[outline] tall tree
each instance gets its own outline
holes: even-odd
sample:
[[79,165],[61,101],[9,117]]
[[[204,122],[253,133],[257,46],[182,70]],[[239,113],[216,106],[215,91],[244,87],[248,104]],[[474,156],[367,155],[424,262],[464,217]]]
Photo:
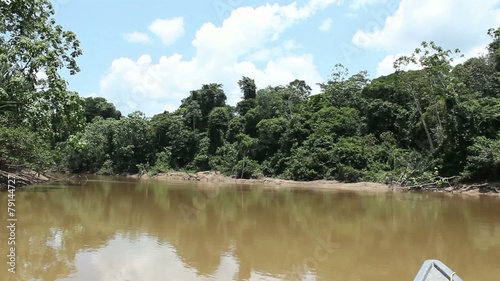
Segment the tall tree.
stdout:
[[[451,73],[452,68],[451,63],[453,60],[452,53],[460,54],[458,49],[453,52],[449,50],[445,50],[433,42],[422,42],[421,48],[416,48],[414,52],[409,56],[402,56],[394,63],[397,73],[400,73],[400,90],[407,91],[412,97],[415,109],[417,110],[424,128],[431,151],[435,149],[437,145],[442,144],[444,139],[444,117],[449,102],[456,102],[456,92],[453,84],[455,82]],[[410,65],[415,65],[423,69],[409,75],[401,72]]]
[[325,83],[319,84],[324,94],[324,97],[329,104],[336,107],[350,107],[360,109],[362,100],[361,95],[363,89],[369,82],[367,71],[362,71],[352,76],[348,77],[349,73],[348,69],[341,64],[336,64],[330,80]]
[[199,123],[196,126],[200,132],[206,132],[207,128],[209,115],[213,108],[218,107],[225,107],[227,98],[224,92],[221,84],[212,83],[202,85],[201,89],[197,90],[191,91],[190,96],[183,100],[182,101],[180,110],[184,110],[185,111],[180,111],[188,121],[194,128],[196,123]]
[[118,119],[121,117],[121,113],[112,103],[108,102],[105,98],[99,97],[89,97],[84,99],[85,101],[84,110],[84,114],[87,122],[91,122],[96,116],[100,116],[105,119],[109,118]]
[[488,34],[493,40],[488,46],[488,50],[490,55],[493,59],[495,63],[495,70],[500,73],[500,28],[499,28],[494,29],[492,28],[488,30]]
[[57,25],[53,17],[54,13],[50,0],[12,0],[10,1],[0,1],[0,99],[1,115],[9,119],[9,123],[24,126],[31,126],[46,137],[58,132],[52,132],[50,122],[55,121],[64,122],[72,126],[79,126],[82,116],[82,104],[80,98],[75,94],[67,91],[65,81],[58,72],[66,67],[72,75],[80,71],[75,59],[82,54],[79,42],[73,32],[64,30],[61,25]]
[[256,98],[256,87],[254,79],[251,79],[247,77],[243,76],[241,80],[238,81],[238,84],[243,93],[243,99],[245,100],[252,99]]
[[[82,54],[79,42],[73,32],[64,30],[62,26],[57,25],[53,17],[54,13],[50,0],[10,0],[0,2],[0,129],[3,133],[0,145],[0,151],[7,153],[14,159],[31,159],[24,163],[0,160],[0,165],[19,164],[30,166],[37,162],[43,162],[48,164],[53,161],[40,161],[50,155],[50,149],[36,149],[44,147],[53,148],[57,142],[64,141],[71,134],[83,128],[83,100],[74,92],[68,91],[66,82],[60,75],[61,70],[66,69],[72,75],[80,71],[75,59]],[[16,149],[19,137],[36,145],[36,147],[26,146],[21,150]],[[32,142],[33,135],[38,139]]]
[[255,108],[256,104],[256,96],[257,94],[255,82],[254,80],[247,77],[243,76],[243,78],[237,82],[243,94],[243,100],[237,103],[236,108],[236,112],[240,115],[242,116],[246,114],[250,109]]

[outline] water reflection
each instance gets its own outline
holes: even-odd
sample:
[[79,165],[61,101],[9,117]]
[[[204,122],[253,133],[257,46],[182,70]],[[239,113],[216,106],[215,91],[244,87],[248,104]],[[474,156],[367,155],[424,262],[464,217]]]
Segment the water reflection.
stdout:
[[[76,258],[75,262],[77,266],[77,273],[60,280],[92,280],[96,276],[100,276],[102,280],[184,280],[188,281],[209,280],[235,280],[239,269],[239,262],[237,258],[231,250],[222,254],[219,264],[212,274],[202,274],[195,267],[191,267],[186,264],[178,254],[173,246],[168,243],[161,243],[154,237],[144,234],[137,237],[130,237],[120,234],[115,237],[105,246],[97,251],[87,251],[79,253]],[[251,277],[247,280],[282,280],[257,272],[251,272]]]
[[[222,188],[212,186],[201,188],[189,183],[177,184],[156,181],[140,182],[131,181],[113,182],[106,178],[105,182],[90,181],[85,184],[61,187],[43,192],[23,192],[17,194],[18,229],[17,238],[18,271],[15,276],[7,273],[7,280],[269,280],[412,280],[423,260],[430,258],[441,259],[459,273],[464,280],[497,280],[500,275],[500,206],[498,198],[483,198],[451,197],[440,194],[360,194],[352,192],[320,193],[283,191],[236,187]],[[0,269],[2,273],[7,272],[6,263],[2,262]],[[6,193],[1,193],[0,202],[7,202]],[[6,229],[1,229],[1,237],[6,237]],[[6,215],[3,211],[1,219],[6,222]]]

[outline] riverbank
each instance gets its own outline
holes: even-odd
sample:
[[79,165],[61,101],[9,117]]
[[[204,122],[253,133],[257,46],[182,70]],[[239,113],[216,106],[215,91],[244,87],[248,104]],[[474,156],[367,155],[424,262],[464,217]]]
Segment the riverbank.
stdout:
[[128,175],[131,177],[144,180],[153,179],[169,181],[191,181],[203,183],[254,185],[266,188],[285,188],[296,189],[319,190],[341,190],[371,192],[398,192],[413,191],[440,192],[456,194],[477,195],[484,194],[500,196],[500,183],[462,184],[457,184],[452,186],[438,187],[431,185],[422,185],[411,187],[407,187],[371,182],[363,182],[347,183],[331,180],[297,181],[272,178],[246,179],[238,179],[226,176],[218,172],[209,171],[192,173],[184,172],[177,172],[172,172],[162,173],[152,176],[147,174],[139,175]]
[[9,186],[16,188],[22,188],[22,187],[45,182],[50,181],[56,179],[47,175],[36,172],[32,170],[23,169],[25,170],[0,170],[0,191],[7,190]]
[[[249,185],[258,186],[262,188],[281,189],[315,190],[318,191],[339,191],[343,190],[348,191],[375,192],[406,192],[410,191],[437,192],[453,194],[475,195],[479,195],[483,194],[487,195],[500,196],[500,183],[482,183],[460,184],[450,185],[441,187],[431,184],[425,184],[413,186],[406,186],[390,185],[382,183],[370,182],[360,182],[348,183],[331,180],[297,181],[266,177],[255,179],[238,179],[226,176],[218,172],[211,171],[197,172],[189,172],[174,171],[157,174],[152,176],[148,174],[125,174],[121,176],[143,180],[155,179],[159,180],[181,182],[190,181],[207,185]],[[15,178],[15,189],[40,183],[60,180],[45,174],[41,174],[31,170],[13,171],[0,170],[0,191],[7,189],[9,178]]]

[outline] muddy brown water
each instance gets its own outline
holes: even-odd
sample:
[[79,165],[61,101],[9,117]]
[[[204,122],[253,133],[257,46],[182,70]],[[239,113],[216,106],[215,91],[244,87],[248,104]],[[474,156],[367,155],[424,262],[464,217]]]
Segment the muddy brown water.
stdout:
[[440,259],[466,281],[500,281],[500,198],[488,196],[453,196],[431,193],[378,193],[343,191],[323,192],[263,189],[256,186],[198,186],[193,183],[176,183],[161,181],[142,181],[105,177],[72,184],[41,185],[26,192],[16,192],[15,211],[17,216],[15,235],[16,273],[8,272],[8,247],[7,209],[8,193],[0,193],[0,218],[3,226],[0,230],[0,280],[190,280],[329,280],[362,281],[412,280],[425,259]]

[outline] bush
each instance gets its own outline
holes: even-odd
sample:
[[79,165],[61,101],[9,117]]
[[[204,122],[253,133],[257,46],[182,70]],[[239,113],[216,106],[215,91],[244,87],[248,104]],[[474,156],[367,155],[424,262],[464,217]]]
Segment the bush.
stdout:
[[102,166],[97,173],[97,174],[106,175],[112,175],[114,172],[113,165],[113,161],[108,159],[108,160],[105,161]]
[[171,169],[170,163],[171,159],[171,155],[172,155],[170,147],[166,147],[163,152],[156,153],[155,158],[155,164],[147,171],[150,173],[154,175],[163,172],[165,172]]
[[238,178],[248,179],[253,178],[260,178],[263,176],[261,168],[259,164],[254,160],[248,159],[244,159],[246,160],[242,160],[238,161],[238,162],[234,168],[234,175]]
[[489,139],[482,136],[474,139],[474,144],[468,148],[467,164],[462,175],[463,179],[476,180],[496,180],[500,179],[500,133],[496,139]]
[[37,170],[43,170],[50,167],[55,166],[53,151],[50,148],[49,144],[33,132],[25,128],[15,127],[2,127],[0,130],[0,165],[26,166],[25,167]]
[[197,154],[194,159],[191,165],[195,170],[200,171],[206,171],[210,170],[209,160],[210,158],[208,155],[204,154]]
[[283,174],[285,178],[293,180],[297,180],[304,181],[321,179],[325,177],[327,168],[326,167],[324,159],[326,155],[326,149],[309,149],[303,146],[294,150],[291,157],[289,158],[285,172]]
[[225,143],[217,149],[215,156],[210,157],[209,161],[209,165],[214,169],[221,172],[226,175],[235,175],[234,170],[235,172],[235,167],[238,162],[238,156],[237,143]]
[[354,182],[359,181],[362,177],[363,173],[360,171],[348,165],[344,165],[344,164],[339,163],[336,165],[335,174],[335,179],[345,182]]

